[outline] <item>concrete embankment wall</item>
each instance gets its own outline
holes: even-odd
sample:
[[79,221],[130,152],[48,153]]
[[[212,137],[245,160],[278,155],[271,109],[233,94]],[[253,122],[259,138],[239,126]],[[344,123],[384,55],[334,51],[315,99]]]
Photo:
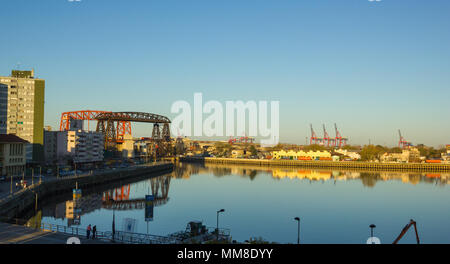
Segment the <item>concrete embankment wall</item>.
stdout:
[[201,157],[185,157],[180,159],[181,162],[194,162],[226,164],[255,165],[269,167],[273,166],[296,167],[323,168],[328,168],[343,169],[347,168],[356,169],[364,169],[394,171],[428,172],[450,172],[450,164],[438,164],[416,163],[377,163],[371,162],[347,161],[312,161],[290,160],[274,160],[252,159],[217,158]]
[[43,182],[40,184],[36,184],[18,192],[12,197],[6,198],[0,201],[0,216],[3,218],[15,218],[23,212],[31,209],[35,207],[36,199],[36,195],[37,193],[38,200],[51,199],[51,197],[65,192],[71,192],[77,184],[79,189],[88,188],[97,185],[105,184],[131,178],[139,177],[140,175],[159,174],[162,172],[171,172],[173,169],[173,164],[169,163],[138,167],[127,170],[117,171],[112,171],[90,175],[77,177],[69,177],[53,181]]

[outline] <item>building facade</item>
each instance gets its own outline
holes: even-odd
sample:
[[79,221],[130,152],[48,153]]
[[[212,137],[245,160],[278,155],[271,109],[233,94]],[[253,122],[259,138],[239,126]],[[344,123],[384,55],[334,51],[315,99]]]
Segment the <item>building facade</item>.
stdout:
[[0,134],[0,170],[2,176],[15,176],[22,175],[26,167],[26,146],[28,142],[14,135],[8,134]]
[[43,144],[44,104],[45,80],[34,78],[34,71],[19,71],[13,70],[10,76],[6,77],[0,76],[0,133],[5,134],[13,134],[29,142],[28,148],[26,152],[28,161],[32,161],[39,162],[44,160]]
[[450,162],[450,145],[446,145],[446,152],[442,153],[441,156],[443,161],[446,162]]
[[280,159],[301,160],[331,160],[331,153],[327,151],[310,151],[306,152],[304,151],[295,151],[291,150],[289,151],[281,150],[279,151],[273,151],[272,154],[273,159]]
[[402,153],[385,153],[380,157],[380,161],[383,162],[388,162],[407,163],[421,162],[420,152],[417,148],[411,147],[407,148],[409,149],[404,149],[403,148]]
[[44,150],[47,164],[55,164],[53,163],[63,164],[68,162],[83,163],[91,163],[103,161],[104,155],[104,140],[103,134],[99,132],[85,131],[80,130],[76,131],[72,131],[45,131],[45,139]]
[[49,165],[54,164],[56,164],[58,160],[57,151],[57,140],[58,132],[60,131],[52,131],[48,129],[44,129],[44,155],[45,163]]
[[361,159],[361,155],[359,153],[346,150],[347,149],[337,149],[339,150],[335,150],[335,152],[344,155],[342,156],[347,156],[353,160],[359,160]]

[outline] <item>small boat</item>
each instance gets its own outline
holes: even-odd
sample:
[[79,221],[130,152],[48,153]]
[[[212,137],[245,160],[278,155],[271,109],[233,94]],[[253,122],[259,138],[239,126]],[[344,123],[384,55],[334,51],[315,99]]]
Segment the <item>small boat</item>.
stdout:
[[231,238],[229,229],[221,229],[217,230],[217,228],[206,227],[201,221],[192,221],[187,224],[185,231],[181,231],[167,235],[171,238],[175,239],[176,242],[180,244],[193,244],[216,243],[231,243]]

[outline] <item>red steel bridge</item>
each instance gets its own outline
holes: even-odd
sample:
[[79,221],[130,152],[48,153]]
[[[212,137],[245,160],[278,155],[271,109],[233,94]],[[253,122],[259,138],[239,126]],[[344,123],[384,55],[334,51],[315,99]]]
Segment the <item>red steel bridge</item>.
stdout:
[[[160,115],[150,113],[138,112],[116,112],[92,110],[82,110],[80,111],[62,112],[60,124],[60,131],[70,130],[70,125],[73,120],[79,120],[88,121],[88,131],[89,129],[89,121],[97,121],[96,132],[102,132],[105,136],[105,148],[115,148],[117,143],[124,143],[124,135],[132,135],[131,122],[137,122],[152,123],[153,125],[152,135],[151,139],[157,144],[168,142],[170,142],[170,125],[171,121],[167,117]],[[162,124],[162,130],[160,127]]]

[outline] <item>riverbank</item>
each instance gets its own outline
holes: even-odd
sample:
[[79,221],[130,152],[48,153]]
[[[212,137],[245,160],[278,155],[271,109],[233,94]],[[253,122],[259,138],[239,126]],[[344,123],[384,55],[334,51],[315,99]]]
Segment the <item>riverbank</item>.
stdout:
[[165,171],[170,172],[173,170],[173,164],[169,163],[156,163],[150,165],[140,166],[129,168],[122,170],[116,170],[88,175],[67,177],[32,185],[27,188],[17,192],[13,195],[0,200],[0,215],[4,218],[16,218],[22,212],[34,208],[39,201],[40,200],[49,199],[53,196],[64,193],[71,192],[77,184],[79,189],[89,188],[96,185],[104,184],[121,181],[131,178],[146,174],[157,174]]
[[438,164],[416,163],[379,163],[371,162],[349,161],[312,161],[290,160],[277,160],[255,159],[218,158],[204,157],[183,157],[178,159],[183,162],[209,163],[224,164],[254,165],[264,167],[280,166],[281,167],[304,167],[308,168],[347,169],[345,168],[354,169],[362,169],[378,171],[382,170],[389,171],[422,172],[450,172],[450,164]]

